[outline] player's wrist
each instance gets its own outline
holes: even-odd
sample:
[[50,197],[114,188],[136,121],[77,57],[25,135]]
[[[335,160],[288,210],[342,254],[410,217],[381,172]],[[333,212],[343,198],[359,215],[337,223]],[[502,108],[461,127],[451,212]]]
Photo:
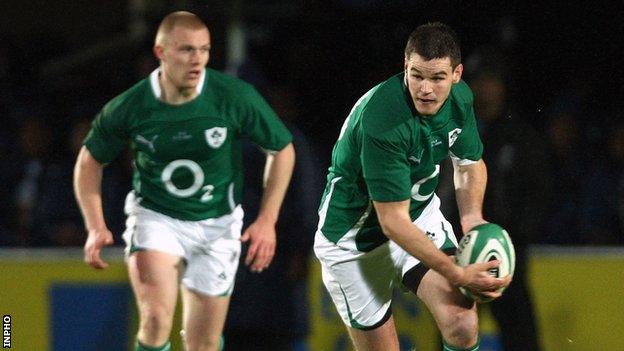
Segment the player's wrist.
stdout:
[[89,235],[93,235],[100,232],[109,230],[108,229],[106,225],[107,224],[102,223],[102,224],[92,225],[88,225],[87,224],[86,229]]
[[278,217],[277,214],[275,214],[268,212],[264,212],[259,214],[256,220],[258,222],[262,222],[268,224],[275,225],[277,221]]
[[443,263],[439,264],[437,269],[432,267],[435,270],[443,276],[452,284],[456,286],[461,286],[466,283],[465,278],[465,270],[460,266],[456,265],[452,258],[448,256],[444,255],[445,259],[444,259]]
[[475,215],[467,215],[462,217],[460,221],[463,232],[465,233],[469,231],[476,226],[480,224],[487,223],[484,219],[482,215],[478,214],[473,214]]
[[463,286],[464,286],[468,283],[466,279],[466,272],[464,268],[453,264],[453,269],[449,271],[448,275],[446,277],[453,285],[458,287]]

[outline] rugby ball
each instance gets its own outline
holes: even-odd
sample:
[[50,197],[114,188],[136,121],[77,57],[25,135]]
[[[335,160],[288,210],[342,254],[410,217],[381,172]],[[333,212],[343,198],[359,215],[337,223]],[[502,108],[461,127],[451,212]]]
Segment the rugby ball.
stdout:
[[[475,227],[465,234],[459,243],[455,258],[456,263],[461,266],[467,266],[471,264],[488,262],[494,260],[499,260],[501,264],[497,268],[491,269],[489,273],[494,277],[501,278],[509,275],[513,275],[515,267],[515,253],[513,244],[507,231],[498,225],[493,223],[485,223]],[[463,287],[459,287],[460,291],[468,298],[481,303],[492,301],[492,299],[473,293]],[[501,288],[501,292],[505,288]]]

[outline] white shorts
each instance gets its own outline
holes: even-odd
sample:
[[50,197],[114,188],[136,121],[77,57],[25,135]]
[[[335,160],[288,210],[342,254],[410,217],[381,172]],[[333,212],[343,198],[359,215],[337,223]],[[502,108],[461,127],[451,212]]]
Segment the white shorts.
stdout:
[[[384,323],[390,315],[390,309],[394,284],[403,282],[405,274],[420,264],[419,260],[409,254],[393,241],[389,241],[368,252],[354,251],[350,243],[332,243],[318,230],[315,237],[314,251],[321,263],[323,281],[344,323],[348,326],[362,330],[374,329]],[[457,247],[457,242],[451,225],[444,217],[439,208],[440,200],[436,196],[425,209],[421,215],[414,223],[427,234],[437,247],[441,249],[452,249]],[[420,265],[417,269],[423,269],[423,275],[427,268]]]
[[241,250],[240,242],[243,214],[242,206],[237,206],[232,213],[216,218],[197,221],[189,221],[179,220],[141,206],[132,191],[126,198],[125,211],[127,216],[126,227],[123,238],[126,243],[126,255],[142,250],[151,250],[163,252],[178,256],[184,260],[186,265],[181,278],[182,284],[190,289],[209,296],[229,296],[232,292]]

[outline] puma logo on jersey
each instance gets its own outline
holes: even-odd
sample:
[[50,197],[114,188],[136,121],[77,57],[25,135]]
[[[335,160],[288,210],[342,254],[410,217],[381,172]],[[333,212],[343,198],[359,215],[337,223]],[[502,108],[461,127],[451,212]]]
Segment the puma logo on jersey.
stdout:
[[220,147],[225,141],[227,137],[227,127],[215,127],[205,130],[205,137],[207,142],[210,147],[215,149]]
[[408,157],[408,160],[416,164],[420,164],[423,154],[424,150],[421,150],[418,155],[419,156],[415,156],[413,155]]
[[153,136],[151,139],[152,140],[148,140],[144,137],[140,135],[137,135],[136,137],[136,141],[144,144],[148,146],[149,149],[153,152],[155,152],[156,151],[154,145],[155,140],[158,138],[158,135]]

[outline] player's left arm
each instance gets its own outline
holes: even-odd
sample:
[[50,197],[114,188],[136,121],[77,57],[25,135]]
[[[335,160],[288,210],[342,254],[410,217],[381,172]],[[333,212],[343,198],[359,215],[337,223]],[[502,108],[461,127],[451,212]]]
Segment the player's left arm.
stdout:
[[481,159],[473,163],[462,164],[453,159],[455,193],[459,211],[462,230],[465,233],[477,225],[486,222],[483,218],[482,207],[487,181],[487,169],[484,161]]
[[264,179],[265,186],[258,216],[254,222],[249,226],[241,238],[242,242],[251,241],[245,261],[245,265],[250,265],[251,270],[255,272],[260,272],[268,267],[274,256],[276,245],[276,234],[275,227],[279,214],[282,203],[289,185],[295,161],[295,151],[292,143],[290,143],[276,154],[267,154],[267,161],[265,166]]

